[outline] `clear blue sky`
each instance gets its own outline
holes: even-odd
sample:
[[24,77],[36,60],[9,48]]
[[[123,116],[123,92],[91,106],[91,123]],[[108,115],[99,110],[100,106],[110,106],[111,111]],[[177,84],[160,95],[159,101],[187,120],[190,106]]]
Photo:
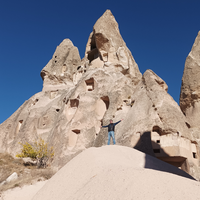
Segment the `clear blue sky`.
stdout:
[[179,103],[179,98],[181,83],[185,60],[200,29],[200,0],[125,0],[121,1],[117,0],[113,1],[106,0],[96,1],[86,0],[88,1],[78,0],[69,1],[57,0],[10,0],[4,1],[2,0],[0,4],[0,64],[1,68],[0,79],[0,124],[4,121],[22,105],[24,101],[29,99],[33,95],[42,90],[42,80],[39,73],[51,58],[56,48],[65,38],[69,38],[79,50],[82,59],[84,55],[87,40],[95,22],[105,11],[106,9],[110,9],[118,22],[121,34],[137,63],[141,72],[144,73],[146,69],[151,69],[163,79],[168,84],[170,95]]

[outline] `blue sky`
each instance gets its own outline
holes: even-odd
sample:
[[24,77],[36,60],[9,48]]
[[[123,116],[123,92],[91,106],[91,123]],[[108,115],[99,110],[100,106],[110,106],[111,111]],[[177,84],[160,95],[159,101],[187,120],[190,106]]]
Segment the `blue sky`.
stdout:
[[200,28],[200,14],[199,10],[200,6],[200,1],[196,0],[138,0],[108,1],[110,0],[92,1],[88,0],[86,1],[40,0],[9,0],[5,1],[1,0],[0,7],[0,65],[1,69],[0,78],[0,86],[1,90],[0,101],[0,124],[17,110],[23,103],[36,93],[42,91],[42,80],[39,73],[51,58],[56,48],[65,38],[69,38],[78,49],[82,58],[84,56],[85,48],[89,35],[97,19],[104,13],[106,9],[110,9],[118,22],[121,35],[126,43],[138,65],[141,73],[145,73],[146,69],[151,69],[163,79],[169,86],[169,92],[176,102],[179,102],[179,96],[185,60],[191,49]]

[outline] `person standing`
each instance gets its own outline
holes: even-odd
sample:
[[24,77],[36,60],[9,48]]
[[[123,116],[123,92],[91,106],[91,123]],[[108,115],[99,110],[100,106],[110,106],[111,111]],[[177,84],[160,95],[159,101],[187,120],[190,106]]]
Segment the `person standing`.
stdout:
[[110,139],[112,136],[113,144],[116,144],[114,132],[115,128],[115,126],[123,120],[123,119],[115,123],[113,123],[113,120],[110,120],[110,124],[106,126],[101,126],[101,128],[105,128],[108,127],[108,143],[106,144],[110,145]]

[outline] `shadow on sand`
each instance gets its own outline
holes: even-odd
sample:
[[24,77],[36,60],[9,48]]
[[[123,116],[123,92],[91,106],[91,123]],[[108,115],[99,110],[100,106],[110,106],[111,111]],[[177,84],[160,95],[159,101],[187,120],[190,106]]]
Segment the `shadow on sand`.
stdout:
[[[140,138],[138,142],[134,147],[134,149],[136,149],[146,154],[145,159],[145,168],[162,171],[178,175],[187,178],[195,180],[194,178],[184,171],[174,166],[156,158],[153,150],[151,138],[151,132],[149,131],[142,133]],[[165,151],[166,156],[168,156],[168,155]],[[161,150],[164,152],[164,151],[162,148]]]

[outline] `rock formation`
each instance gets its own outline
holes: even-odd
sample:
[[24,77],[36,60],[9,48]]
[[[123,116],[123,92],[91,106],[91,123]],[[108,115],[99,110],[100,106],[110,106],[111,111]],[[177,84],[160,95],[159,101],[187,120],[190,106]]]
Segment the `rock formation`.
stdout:
[[191,129],[195,130],[193,135],[198,139],[200,139],[198,134],[194,133],[200,128],[199,118],[200,120],[200,67],[200,32],[199,32],[196,38],[191,51],[188,56],[185,63],[184,73],[183,73],[181,90],[180,99],[180,106],[187,119],[190,123]]
[[116,133],[116,139],[118,144],[135,148],[181,168],[193,176],[198,179],[199,159],[198,145],[194,136],[190,133],[191,121],[181,111],[179,106],[167,92],[167,84],[152,71],[148,69],[142,76],[135,61],[120,34],[117,22],[111,12],[107,10],[100,19],[97,20],[90,35],[86,47],[85,56],[81,61],[78,50],[69,39],[65,39],[57,48],[52,58],[45,67],[41,70],[41,76],[43,80],[43,87],[42,91],[34,95],[19,108],[13,115],[0,125],[0,152],[7,152],[13,155],[20,151],[20,147],[19,142],[32,142],[40,137],[54,147],[55,155],[52,165],[57,170],[78,154],[85,149],[94,146],[99,147],[106,144],[107,140],[107,129],[100,129],[100,126],[108,124],[110,119],[116,120],[125,119],[117,126]]
[[[52,58],[40,73],[44,81],[42,92],[37,93],[22,105],[9,119],[2,123],[0,128],[1,132],[0,140],[1,152],[6,151],[14,155],[20,150],[19,142],[31,142],[41,137],[50,144],[49,145],[54,146],[55,152],[54,167],[60,167],[78,153],[84,149],[94,145],[95,139],[99,133],[102,120],[107,121],[111,118],[118,120],[125,116],[127,112],[131,107],[125,103],[130,101],[130,97],[141,77],[138,67],[119,32],[118,25],[114,17],[108,9],[101,18],[96,23],[92,35],[87,44],[85,58],[81,61],[78,50],[69,39],[65,39],[57,48]],[[122,112],[118,113],[118,109],[122,109]],[[111,25],[107,31],[108,26],[107,23]],[[115,35],[113,40],[111,33]],[[124,104],[123,108],[119,106]]]

